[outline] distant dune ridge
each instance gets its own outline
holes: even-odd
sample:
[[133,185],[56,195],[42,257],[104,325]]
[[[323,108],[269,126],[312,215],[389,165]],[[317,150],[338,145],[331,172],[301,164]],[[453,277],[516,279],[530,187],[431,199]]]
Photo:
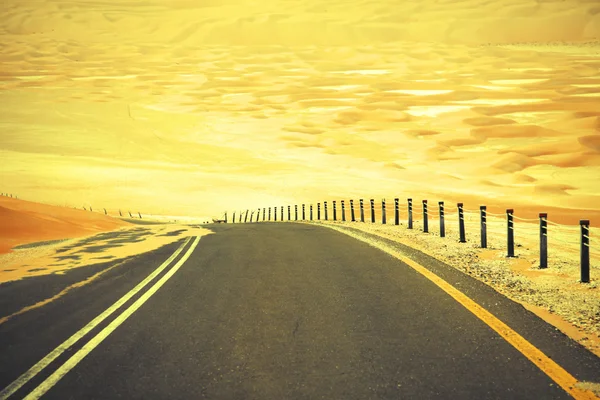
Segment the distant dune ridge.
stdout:
[[215,215],[227,209],[251,209],[269,204],[292,204],[330,198],[378,198],[384,194],[479,204],[554,211],[551,217],[585,218],[600,210],[600,9],[597,1],[378,1],[360,2],[274,1],[270,2],[165,0],[72,2],[8,0],[2,3],[0,89],[2,183],[24,197],[54,204],[99,204],[117,210],[124,199],[153,215]]
[[598,39],[600,35],[600,10],[597,2],[593,0],[544,1],[500,0],[486,2],[474,0],[457,2],[436,0],[399,2],[390,0],[349,2],[345,0],[329,1],[286,1],[256,2],[233,0],[222,1],[144,0],[123,2],[118,0],[87,2],[45,1],[28,2],[9,0],[3,4],[3,30],[10,35],[42,35],[61,44],[57,49],[64,53],[81,37],[94,44],[117,42],[127,38],[129,42],[141,41],[149,44],[174,45],[223,44],[227,45],[254,44],[310,45],[364,44],[402,40],[413,41],[430,41],[459,44],[566,41]]

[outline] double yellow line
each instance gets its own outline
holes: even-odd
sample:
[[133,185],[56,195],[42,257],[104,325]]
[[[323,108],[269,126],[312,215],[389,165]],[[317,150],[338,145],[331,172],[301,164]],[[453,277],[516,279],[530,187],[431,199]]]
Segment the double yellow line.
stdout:
[[[192,244],[180,260],[139,298],[89,341],[54,372],[24,398],[29,400],[38,399],[51,388],[65,375],[138,309],[172,277],[191,255],[199,242],[200,237],[196,237]],[[169,258],[140,283],[111,306],[80,330],[69,338],[0,392],[0,400],[6,400],[14,393],[38,374],[52,362],[78,341],[102,322],[145,287],[175,260],[193,238],[188,238]]]

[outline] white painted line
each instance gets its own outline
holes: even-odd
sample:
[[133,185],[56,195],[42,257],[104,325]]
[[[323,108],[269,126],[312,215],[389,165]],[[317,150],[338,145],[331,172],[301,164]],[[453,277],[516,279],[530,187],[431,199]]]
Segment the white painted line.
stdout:
[[72,369],[86,356],[138,309],[172,277],[187,260],[193,252],[201,238],[197,236],[193,243],[183,257],[158,281],[137,300],[106,327],[78,351],[50,376],[28,395],[23,399],[28,400],[33,400],[38,399],[54,386],[58,381]]
[[162,264],[151,274],[124,296],[80,330],[73,335],[47,355],[27,371],[0,392],[0,400],[5,400],[40,372],[64,352],[109,316],[137,293],[173,262],[173,261],[182,251],[185,246],[193,239],[190,237]]

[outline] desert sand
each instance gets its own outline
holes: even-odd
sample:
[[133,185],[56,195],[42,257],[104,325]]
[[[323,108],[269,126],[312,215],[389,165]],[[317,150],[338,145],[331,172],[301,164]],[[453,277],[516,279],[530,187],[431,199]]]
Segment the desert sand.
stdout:
[[172,223],[144,220],[133,220],[134,224],[95,212],[85,211],[8,198],[0,196],[0,284],[29,277],[51,274],[63,274],[71,269],[109,262],[117,263],[129,257],[153,250],[187,236],[203,236],[209,232],[198,225]]
[[127,222],[97,213],[86,211],[54,206],[11,198],[0,195],[0,254],[10,253],[12,248],[23,245],[39,242],[76,238],[113,230],[130,226]]
[[340,198],[396,196],[531,209],[535,212],[552,208],[552,217],[579,210],[570,222],[596,215],[600,209],[600,45],[600,9],[595,1],[576,0],[560,1],[506,0],[491,1],[347,2],[286,1],[254,2],[235,0],[214,2],[179,0],[70,2],[6,0],[2,5],[0,88],[0,152],[2,189],[27,199],[60,205],[134,209],[145,214],[219,216],[223,211]]

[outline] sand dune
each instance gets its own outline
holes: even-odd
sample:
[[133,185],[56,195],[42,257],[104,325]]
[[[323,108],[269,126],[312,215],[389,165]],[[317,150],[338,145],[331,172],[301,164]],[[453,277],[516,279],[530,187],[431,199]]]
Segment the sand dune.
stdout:
[[105,232],[128,226],[126,222],[97,213],[52,206],[10,198],[2,196],[0,200],[0,254],[7,253],[15,246],[36,242],[74,238],[93,234],[99,232]]
[[401,197],[470,198],[477,204],[493,202],[561,210],[570,218],[570,209],[580,209],[582,218],[600,210],[599,96],[600,90],[600,10],[594,1],[547,2],[506,0],[492,1],[355,2],[241,2],[148,1],[75,3],[59,0],[28,2],[10,0],[2,4],[0,99],[5,106],[0,111],[0,156],[3,160],[2,181],[7,190],[28,198],[60,205],[102,204],[113,209],[135,205],[148,213],[174,215],[209,215],[232,209],[324,199],[374,196],[393,186]]

